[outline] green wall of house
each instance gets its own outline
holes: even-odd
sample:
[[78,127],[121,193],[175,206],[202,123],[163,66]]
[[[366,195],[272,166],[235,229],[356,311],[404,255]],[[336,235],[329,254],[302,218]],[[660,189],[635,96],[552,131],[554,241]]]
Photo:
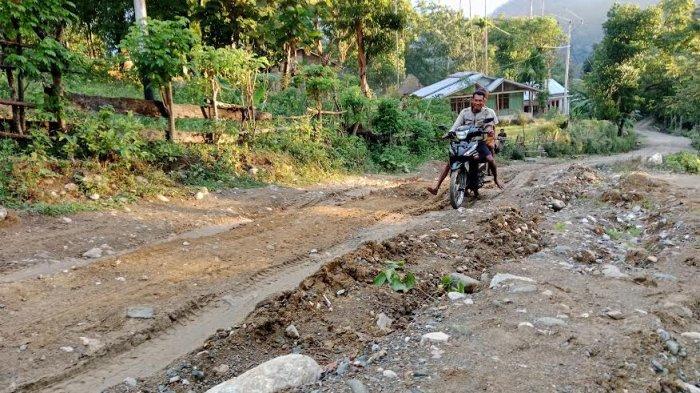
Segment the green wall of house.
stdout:
[[[497,110],[497,114],[502,116],[505,115],[514,115],[518,113],[523,111],[524,98],[522,92],[515,92],[513,93],[508,93],[509,98],[508,101],[508,108],[504,108]],[[487,106],[495,110],[497,108],[496,101],[498,95],[494,94],[489,97],[487,101]]]

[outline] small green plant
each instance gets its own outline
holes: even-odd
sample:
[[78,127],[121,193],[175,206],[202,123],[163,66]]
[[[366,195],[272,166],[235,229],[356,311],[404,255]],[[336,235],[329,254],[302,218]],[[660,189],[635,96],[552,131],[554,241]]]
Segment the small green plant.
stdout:
[[627,229],[627,234],[632,237],[639,237],[643,232],[641,229],[635,226],[629,226]]
[[614,228],[607,228],[606,230],[605,228],[605,233],[613,240],[618,240],[622,237],[622,233],[618,230]]
[[445,292],[454,292],[465,293],[465,287],[463,282],[458,280],[454,280],[450,275],[446,275],[442,277],[441,282],[442,287]]
[[566,224],[563,222],[558,222],[554,224],[554,229],[558,232],[564,232],[566,228]]
[[[392,290],[405,293],[414,288],[416,281],[414,274],[409,271],[405,271],[405,261],[386,261],[386,268],[379,273],[374,279],[374,285],[381,286],[385,283],[388,283]],[[400,270],[404,273],[399,273]]]

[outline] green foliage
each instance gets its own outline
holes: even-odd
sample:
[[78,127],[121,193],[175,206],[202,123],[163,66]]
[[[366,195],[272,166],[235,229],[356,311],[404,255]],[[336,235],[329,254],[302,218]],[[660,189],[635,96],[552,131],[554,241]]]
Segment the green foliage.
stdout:
[[189,63],[188,57],[197,43],[198,39],[194,32],[188,27],[188,21],[182,17],[176,20],[164,21],[149,18],[144,26],[137,24],[130,27],[129,32],[120,45],[123,50],[127,51],[142,79],[148,79],[157,86],[164,86],[171,82],[173,78],[184,75],[184,71]]
[[622,233],[618,230],[614,228],[607,228],[606,227],[605,232],[610,238],[612,240],[616,241],[622,238]]
[[346,129],[355,129],[360,126],[366,127],[369,122],[369,116],[371,108],[371,102],[367,97],[363,95],[361,90],[358,86],[353,86],[343,90],[340,94],[339,102],[341,107],[345,112],[343,119],[344,125]]
[[374,285],[381,286],[386,283],[391,287],[391,289],[397,292],[402,292],[406,293],[415,287],[416,279],[413,273],[405,270],[405,261],[400,261],[396,262],[387,260],[385,269],[380,272],[373,280]]
[[566,229],[566,224],[563,222],[556,222],[554,225],[554,229],[558,232],[564,232]]
[[98,114],[87,116],[72,132],[59,134],[58,140],[61,152],[70,160],[75,158],[119,161],[129,164],[137,161],[147,160],[151,157],[145,148],[147,144],[141,135],[143,128],[134,120],[133,116],[116,116],[111,109],[102,109]]
[[465,287],[463,282],[458,280],[454,280],[450,275],[446,275],[442,277],[441,282],[442,289],[446,292],[454,292],[465,293]]
[[295,78],[295,85],[298,87],[303,86],[304,90],[310,99],[316,103],[316,107],[320,115],[322,108],[322,100],[334,91],[338,85],[337,72],[330,67],[319,65],[311,65],[303,67],[302,71]]
[[696,153],[684,151],[679,153],[668,155],[664,157],[664,165],[668,168],[675,172],[698,174],[700,173],[700,155]]
[[544,143],[543,146],[548,156],[553,157],[582,154],[607,154],[625,152],[632,150],[637,147],[637,137],[635,133],[630,133],[626,135],[618,136],[616,126],[607,121],[593,120],[578,120],[570,123],[567,129],[561,131],[561,135],[556,139],[550,140]]
[[270,94],[261,109],[269,112],[274,115],[285,116],[297,116],[305,114],[308,106],[308,100],[303,89],[295,87],[290,87],[276,93]]

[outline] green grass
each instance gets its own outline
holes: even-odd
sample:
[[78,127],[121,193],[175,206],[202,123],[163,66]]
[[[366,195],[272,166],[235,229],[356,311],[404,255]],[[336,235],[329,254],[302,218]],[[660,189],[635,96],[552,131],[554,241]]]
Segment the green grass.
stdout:
[[13,207],[25,212],[41,214],[51,216],[59,216],[72,214],[80,212],[91,211],[96,211],[104,208],[104,204],[101,204],[93,202],[67,202],[55,204],[51,204],[43,202],[38,202],[36,203],[23,203]]
[[634,237],[639,237],[643,232],[643,230],[635,226],[631,226],[629,227],[628,227],[626,232],[629,236]]
[[605,232],[611,239],[616,241],[622,238],[622,233],[618,230],[614,228],[607,228],[606,227]]
[[558,222],[554,224],[554,229],[558,232],[564,232],[566,229],[566,224],[563,222]]

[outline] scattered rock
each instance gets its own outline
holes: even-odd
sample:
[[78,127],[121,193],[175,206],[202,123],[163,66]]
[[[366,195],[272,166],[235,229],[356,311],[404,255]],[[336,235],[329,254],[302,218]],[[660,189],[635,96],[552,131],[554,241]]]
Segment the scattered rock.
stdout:
[[123,383],[130,387],[136,387],[138,384],[137,380],[135,378],[131,377],[128,377],[124,379]]
[[271,393],[314,383],[318,380],[322,372],[322,368],[317,364],[315,360],[307,356],[299,354],[290,354],[275,358],[259,365],[234,378],[215,386],[207,391],[207,393],[237,393],[244,392]]
[[512,287],[509,291],[509,293],[517,294],[520,293],[532,293],[537,291],[537,287],[534,285],[525,284],[527,285],[519,285]]
[[667,281],[677,281],[677,277],[674,276],[670,274],[656,272],[652,274],[653,278],[658,280]]
[[102,257],[103,251],[103,249],[98,247],[94,247],[82,254],[83,257],[90,258],[98,258]]
[[98,339],[94,339],[86,337],[79,337],[83,345],[87,347],[88,351],[88,353],[93,353],[98,351],[104,347],[104,344],[100,341]]
[[6,219],[8,214],[7,210],[4,207],[0,206],[0,221],[2,221]]
[[61,221],[64,223],[68,224],[72,223],[72,219],[71,219],[68,217],[61,217]]
[[248,169],[248,174],[253,177],[254,177],[258,174],[259,170],[257,167],[254,166]]
[[61,350],[65,352],[70,353],[74,352],[74,348],[70,346],[62,346],[64,347],[60,347],[60,351]]
[[142,176],[136,176],[135,179],[136,182],[140,184],[144,185],[149,183],[148,179]]
[[651,156],[648,157],[647,160],[650,164],[657,165],[661,165],[663,162],[663,156],[660,154],[662,153],[656,153]]
[[172,383],[170,384],[180,381],[180,376],[176,375],[170,378],[169,379],[169,383]]
[[93,193],[89,195],[88,198],[95,201],[100,199],[100,195],[97,193]]
[[593,251],[586,249],[587,250],[582,250],[577,253],[574,258],[576,260],[579,262],[584,263],[590,264],[595,263],[597,257],[595,253]]
[[606,314],[608,317],[614,320],[620,320],[625,318],[625,315],[619,310],[610,310],[612,311],[607,311]]
[[443,332],[430,332],[432,333],[427,333],[422,335],[421,342],[422,343],[426,341],[437,343],[444,342],[448,341],[448,340],[450,336]]
[[677,356],[681,348],[679,343],[672,339],[670,339],[665,342],[666,347],[669,351],[670,353]]
[[550,202],[550,207],[555,211],[559,211],[565,208],[566,207],[566,203],[564,201],[557,199],[552,199]]
[[385,378],[394,379],[398,378],[397,374],[393,371],[391,370],[384,370],[383,373],[382,373]]
[[685,393],[700,393],[700,388],[696,386],[681,380],[677,380],[673,383],[679,388],[684,390],[681,390]]
[[612,278],[616,278],[620,279],[622,278],[626,278],[629,276],[626,274],[621,272],[619,268],[617,266],[609,264],[607,264],[603,266],[602,272],[604,276]]
[[544,326],[548,327],[559,326],[565,326],[566,322],[563,320],[558,318],[548,317],[543,317],[536,320],[535,319],[535,324]]
[[195,380],[202,380],[204,379],[206,375],[205,374],[202,370],[195,369],[193,370],[192,370],[191,374]]
[[480,281],[472,278],[468,276],[461,273],[454,272],[450,274],[450,278],[453,283],[461,283],[464,287],[465,293],[472,293],[476,291],[480,284]]
[[74,183],[71,182],[64,185],[64,189],[67,191],[74,191],[78,190],[78,186]]
[[170,200],[170,199],[161,194],[159,194],[155,197],[159,200],[163,202],[169,202]]
[[652,369],[657,373],[664,373],[666,370],[664,366],[657,360],[656,359],[652,359],[651,362]]
[[536,283],[536,281],[530,278],[526,277],[518,276],[507,273],[497,273],[492,279],[490,283],[490,288],[492,289],[496,288],[501,284],[505,282],[512,281],[521,281],[531,283]]
[[390,327],[393,321],[393,319],[389,318],[386,314],[382,313],[380,313],[377,318],[376,325],[382,330],[386,331],[390,330]]
[[700,332],[685,332],[680,334],[683,337],[689,338],[693,340],[700,340]]
[[651,263],[655,263],[658,262],[658,258],[655,256],[648,256],[647,259],[647,261]]
[[464,293],[456,292],[448,292],[447,297],[452,301],[456,301],[461,300],[466,298],[466,296]]
[[357,379],[351,379],[347,381],[347,384],[351,390],[352,393],[369,393],[368,389],[365,386],[362,382]]
[[532,323],[528,322],[522,322],[518,324],[518,329],[530,328],[534,328],[534,325]]
[[301,336],[300,335],[295,325],[292,324],[288,326],[285,331],[286,335],[291,338],[297,339]]
[[195,194],[195,199],[198,200],[203,200],[205,198],[205,194],[202,192],[200,191]]
[[220,376],[225,374],[230,370],[230,366],[226,364],[221,364],[213,369],[214,373]]
[[135,307],[129,307],[127,310],[127,317],[131,318],[140,319],[150,319],[154,318],[154,309],[151,307],[147,307],[137,306]]

